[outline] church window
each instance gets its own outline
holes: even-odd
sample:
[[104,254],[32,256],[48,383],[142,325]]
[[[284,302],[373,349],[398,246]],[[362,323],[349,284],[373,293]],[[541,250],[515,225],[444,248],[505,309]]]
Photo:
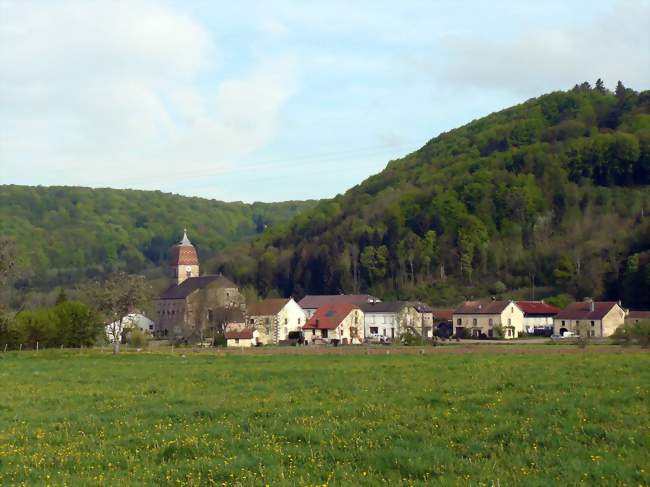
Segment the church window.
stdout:
[[287,325],[288,323],[288,318],[285,318],[284,320],[284,324]]

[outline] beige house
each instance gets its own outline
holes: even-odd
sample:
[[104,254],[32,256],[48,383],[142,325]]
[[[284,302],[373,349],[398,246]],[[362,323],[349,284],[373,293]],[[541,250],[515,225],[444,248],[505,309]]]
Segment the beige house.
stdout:
[[306,341],[310,343],[362,344],[364,340],[364,313],[358,306],[346,303],[321,306],[307,322],[303,328]]
[[199,276],[199,262],[196,250],[184,233],[183,240],[177,245],[173,247],[170,268],[173,284],[159,296],[155,303],[156,321],[156,334],[164,337],[203,341],[207,337],[212,337],[223,330],[228,321],[241,319],[244,300],[236,284],[220,274]]
[[566,332],[571,332],[577,334],[585,332],[591,337],[606,337],[612,335],[616,329],[624,323],[626,315],[626,311],[616,302],[597,302],[589,300],[585,301],[573,303],[562,310],[554,317],[554,334],[558,335],[562,335]]
[[258,341],[262,344],[276,344],[280,341],[287,339],[290,332],[301,331],[306,322],[306,315],[300,306],[292,298],[284,299],[267,299],[260,302],[249,305],[246,314],[246,323],[247,327],[258,332]]
[[228,347],[251,347],[255,345],[255,340],[253,331],[249,329],[244,329],[240,330],[226,331],[224,334],[226,341]]
[[520,333],[524,331],[523,326],[524,314],[514,301],[467,301],[454,310],[453,317],[453,332],[455,336],[461,337],[465,335],[466,331],[474,338],[496,338],[495,327],[501,326],[504,338],[511,339],[518,337]]

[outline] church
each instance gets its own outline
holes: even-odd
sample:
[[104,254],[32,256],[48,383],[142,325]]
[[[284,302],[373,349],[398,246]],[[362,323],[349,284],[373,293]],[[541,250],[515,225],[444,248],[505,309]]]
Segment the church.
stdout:
[[171,286],[160,295],[155,304],[158,335],[172,339],[197,340],[204,341],[223,331],[227,322],[241,320],[245,304],[244,299],[236,284],[221,274],[207,275],[200,275],[198,252],[189,239],[185,230],[182,240],[171,249],[171,256],[169,264],[169,274],[173,282]]

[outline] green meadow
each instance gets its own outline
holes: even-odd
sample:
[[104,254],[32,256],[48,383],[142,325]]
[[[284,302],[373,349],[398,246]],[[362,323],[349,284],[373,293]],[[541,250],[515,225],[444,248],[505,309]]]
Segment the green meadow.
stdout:
[[118,356],[90,351],[53,351],[0,353],[0,485],[375,485],[379,484],[512,485],[648,485],[650,481],[650,353],[634,350],[624,351],[610,346],[560,352],[553,347],[534,347],[528,352],[497,352],[459,353],[452,348],[424,354],[267,355],[239,354],[124,353]]

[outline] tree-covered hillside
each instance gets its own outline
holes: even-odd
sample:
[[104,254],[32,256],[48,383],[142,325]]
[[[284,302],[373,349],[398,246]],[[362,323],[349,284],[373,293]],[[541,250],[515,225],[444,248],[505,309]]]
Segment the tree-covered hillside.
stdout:
[[532,294],[535,285],[536,296],[565,293],[578,298],[586,296],[620,298],[629,306],[650,306],[650,92],[638,93],[619,84],[613,94],[599,81],[593,89],[587,82],[567,92],[554,92],[491,115],[436,137],[415,153],[389,163],[385,170],[333,199],[320,202],[314,209],[301,213],[288,224],[278,226],[252,243],[229,251],[212,263],[242,282],[255,284],[262,293],[301,295],[305,293],[370,291],[388,297],[427,299],[435,303],[453,303],[470,296]]
[[267,226],[290,219],[303,209],[313,207],[315,201],[247,204],[239,202],[229,203],[150,191],[95,189],[76,187],[33,187],[6,185],[0,187],[0,235],[15,240],[16,258],[15,284],[18,288],[47,289],[60,285],[67,286],[117,270],[135,273],[147,272],[155,276],[156,270],[164,267],[170,246],[181,239],[183,228],[187,226],[190,237],[199,250],[201,258],[207,258],[230,243],[246,239],[262,232]]

